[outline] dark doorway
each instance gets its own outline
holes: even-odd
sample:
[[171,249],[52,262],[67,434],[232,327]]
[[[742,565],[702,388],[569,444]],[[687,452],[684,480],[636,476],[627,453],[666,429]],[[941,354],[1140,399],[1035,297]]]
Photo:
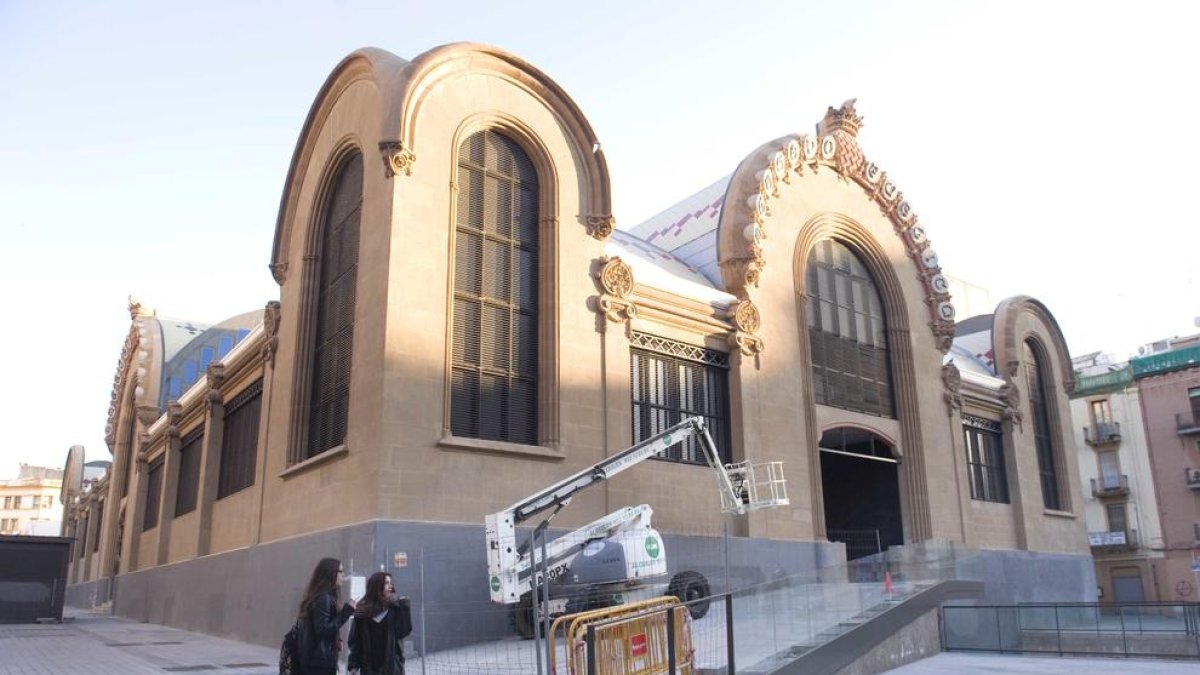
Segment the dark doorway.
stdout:
[[891,445],[884,439],[868,431],[850,427],[839,427],[825,432],[819,442],[827,539],[846,543],[847,560],[851,560],[880,552],[893,545],[903,544],[903,530],[899,491],[898,468]]

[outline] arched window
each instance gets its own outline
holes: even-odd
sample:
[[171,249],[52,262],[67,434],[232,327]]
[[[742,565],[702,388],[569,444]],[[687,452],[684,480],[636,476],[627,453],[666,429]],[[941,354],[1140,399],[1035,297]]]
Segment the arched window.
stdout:
[[363,175],[362,155],[355,153],[345,159],[335,174],[324,206],[316,281],[316,310],[310,387],[307,441],[303,459],[314,456],[344,443],[347,431],[353,339]]
[[818,243],[809,254],[806,270],[806,295],[808,299],[808,328],[812,358],[813,387],[817,403],[885,417],[895,417],[890,377],[885,314],[875,282],[862,262],[847,246],[835,240],[825,240]]
[[527,154],[514,141],[492,130],[476,133],[465,140],[459,150],[450,411],[451,432],[457,436],[530,444],[538,443],[538,360],[539,188],[536,172]]
[[1060,511],[1063,507],[1059,482],[1057,453],[1051,426],[1050,403],[1047,393],[1044,366],[1037,347],[1027,339],[1024,343],[1024,356],[1035,443],[1044,507]]

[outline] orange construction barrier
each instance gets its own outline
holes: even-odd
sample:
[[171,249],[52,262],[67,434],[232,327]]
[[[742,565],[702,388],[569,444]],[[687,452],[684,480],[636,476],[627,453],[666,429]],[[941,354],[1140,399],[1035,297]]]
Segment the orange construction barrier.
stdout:
[[674,641],[677,672],[687,675],[694,672],[694,650],[691,638],[690,612],[675,597],[667,596],[634,603],[561,617],[555,621],[551,639],[551,673],[557,673],[553,637],[560,623],[570,621],[567,632],[566,671],[571,675],[580,675],[586,671],[587,653],[586,637],[589,627],[594,626],[597,672],[593,675],[657,675],[667,673],[669,661],[667,630],[667,612],[674,613]]

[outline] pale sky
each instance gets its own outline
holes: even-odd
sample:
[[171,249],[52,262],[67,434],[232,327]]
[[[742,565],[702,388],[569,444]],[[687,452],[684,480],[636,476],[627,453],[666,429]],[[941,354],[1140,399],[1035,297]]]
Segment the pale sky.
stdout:
[[89,460],[110,458],[102,436],[119,355],[129,325],[128,294],[165,316],[211,322],[260,307],[279,294],[267,268],[282,185],[300,127],[322,82],[341,58],[359,47],[376,46],[408,59],[445,42],[493,43],[530,61],[562,85],[592,122],[609,162],[618,227],[633,226],[733,170],[760,143],[788,133],[810,133],[827,108],[855,96],[865,124],[859,138],[865,153],[895,179],[928,231],[945,272],[989,289],[994,302],[1018,293],[1036,296],[1057,316],[1073,354],[1107,350],[1121,359],[1152,339],[1193,333],[1200,310],[1200,217],[1191,199],[1200,191],[1200,98],[1197,94],[1200,4],[1185,2],[653,2],[465,2],[93,2],[0,0],[0,282],[7,310],[0,340],[5,375],[0,393],[0,479],[16,475],[18,461],[60,467],[71,444],[83,444]]

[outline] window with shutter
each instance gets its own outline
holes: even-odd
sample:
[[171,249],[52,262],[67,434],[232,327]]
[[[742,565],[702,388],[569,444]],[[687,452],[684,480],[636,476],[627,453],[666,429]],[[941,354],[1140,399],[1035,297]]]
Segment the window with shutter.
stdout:
[[1009,498],[1002,444],[1002,432],[1000,424],[991,420],[964,415],[963,420],[965,444],[972,499],[1004,503],[1009,503]]
[[[635,333],[632,340],[631,373],[633,443],[638,443],[689,417],[703,417],[720,455],[720,462],[731,462],[728,387],[728,356],[721,352],[706,349],[647,334]],[[660,454],[662,459],[695,464],[708,464],[699,440],[694,436]]]
[[1038,351],[1030,341],[1025,341],[1024,346],[1024,358],[1027,380],[1027,387],[1032,417],[1035,445],[1044,504],[1045,508],[1058,510],[1063,508],[1059,484],[1057,452],[1051,429],[1051,419],[1042,360],[1039,356]]
[[459,152],[455,244],[450,427],[455,436],[529,444],[538,444],[538,362],[539,188],[536,172],[527,154],[513,140],[488,129],[464,140]]
[[161,456],[149,464],[147,476],[147,488],[145,506],[143,516],[143,531],[151,530],[158,525],[161,505],[163,474],[163,460]]
[[98,503],[96,511],[97,532],[93,538],[92,547],[93,552],[97,552],[99,548],[101,536],[101,531],[104,525],[104,520],[103,516],[104,512],[104,502],[102,501]]
[[310,386],[307,443],[303,459],[314,456],[344,443],[347,434],[356,291],[356,281],[362,196],[363,163],[361,154],[356,153],[344,161],[334,178],[325,208],[318,262],[315,335]]
[[262,381],[259,380],[235,396],[225,407],[218,486],[218,499],[235,493],[254,484],[256,475],[257,444],[261,406]]
[[181,440],[180,457],[180,465],[174,510],[174,516],[178,517],[194,510],[196,506],[199,486],[200,462],[203,450],[204,429],[202,425],[189,433]]
[[808,301],[808,323],[814,392],[817,403],[885,417],[895,417],[883,307],[875,282],[861,260],[845,245],[835,240],[825,240],[818,243],[809,254],[806,270],[806,294]]

